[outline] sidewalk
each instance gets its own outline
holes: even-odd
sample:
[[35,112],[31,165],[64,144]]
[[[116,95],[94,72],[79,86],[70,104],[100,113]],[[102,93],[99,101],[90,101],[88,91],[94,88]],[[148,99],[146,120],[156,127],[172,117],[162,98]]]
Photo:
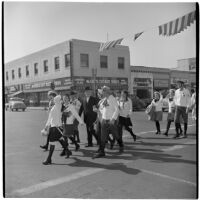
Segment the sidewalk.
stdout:
[[27,107],[27,109],[34,110],[47,110],[47,108],[45,107]]

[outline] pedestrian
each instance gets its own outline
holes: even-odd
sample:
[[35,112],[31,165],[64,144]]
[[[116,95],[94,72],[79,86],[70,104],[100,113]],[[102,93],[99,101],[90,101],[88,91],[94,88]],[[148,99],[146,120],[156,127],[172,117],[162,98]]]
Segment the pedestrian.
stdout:
[[118,89],[115,93],[115,97],[118,102],[119,102],[119,101],[121,97],[121,91],[119,90]]
[[[174,99],[175,91],[174,89],[170,89],[169,91],[168,106],[168,110],[167,123],[166,130],[164,134],[164,135],[168,136],[168,134],[170,127],[171,123],[174,121],[175,107],[175,103]],[[182,130],[181,125],[179,128],[180,133],[181,135],[183,131]]]
[[123,131],[123,127],[130,133],[134,140],[135,142],[136,140],[136,135],[133,133],[132,128],[132,123],[130,117],[132,114],[132,102],[130,98],[128,98],[128,92],[124,90],[121,93],[121,97],[119,101],[119,134],[122,139]]
[[[77,112],[78,114],[80,111],[81,103],[79,99],[77,97],[77,93],[73,91],[71,91],[70,94],[70,102],[74,105]],[[80,143],[80,139],[79,134],[78,125],[79,123],[77,119],[75,117],[74,124],[74,137],[77,143]]]
[[93,145],[93,138],[94,136],[98,144],[98,139],[94,129],[94,122],[96,121],[97,117],[97,113],[93,111],[93,107],[98,105],[98,99],[92,96],[92,91],[88,85],[85,89],[85,97],[83,99],[79,114],[81,115],[83,111],[84,119],[84,121],[86,125],[87,133],[87,140],[88,144],[84,147],[92,147]]
[[174,99],[176,108],[175,109],[175,120],[176,136],[175,134],[174,138],[179,138],[180,136],[179,131],[178,131],[181,125],[180,124],[180,118],[181,116],[184,122],[184,134],[183,138],[186,138],[187,136],[187,131],[188,115],[189,109],[191,105],[191,99],[189,90],[184,88],[184,82],[182,81],[178,81],[177,84],[178,84],[178,88],[175,92],[175,94]]
[[163,99],[162,95],[158,92],[156,92],[158,91],[154,92],[154,99],[152,100],[151,105],[155,107],[154,116],[154,117],[150,120],[155,121],[156,129],[157,130],[155,134],[161,134],[160,125],[159,121],[162,121],[163,113],[162,109],[163,105]]
[[[78,114],[78,113],[74,104],[72,103],[74,102],[70,102],[70,96],[67,94],[65,94],[64,97],[64,102],[63,107],[64,105],[62,118],[63,128],[63,136],[65,137],[66,141],[68,137],[75,145],[75,150],[77,151],[80,147],[80,146],[77,142],[74,137],[74,130],[76,129],[76,125],[74,124],[74,120],[77,119],[78,123],[80,123],[82,125],[84,124],[83,121]],[[64,152],[63,153],[64,155]]]
[[99,151],[95,156],[94,154],[93,158],[97,158],[104,157],[105,155],[105,151],[104,151],[107,138],[108,138],[108,135],[110,132],[117,141],[120,147],[119,152],[123,152],[124,147],[122,139],[119,137],[117,125],[117,119],[119,114],[119,110],[118,105],[116,98],[112,95],[110,93],[110,88],[106,86],[102,87],[104,98],[100,105],[101,107],[102,105],[102,115],[101,132],[101,136],[100,147]]
[[196,93],[195,89],[191,89],[191,95],[192,93],[191,102],[192,115],[192,119],[195,120],[196,120]]
[[53,154],[55,148],[55,144],[56,142],[60,142],[63,148],[63,149],[67,151],[67,145],[63,137],[62,136],[62,130],[61,113],[61,97],[60,95],[56,95],[58,96],[54,97],[54,105],[51,110],[50,110],[48,119],[45,127],[44,130],[47,130],[49,126],[49,140],[50,148],[48,157],[47,157],[46,161],[43,162],[44,165],[52,164],[52,162],[51,158]]
[[[48,110],[50,113],[50,111],[54,105],[54,97],[58,94],[54,91],[52,90],[48,92],[48,96],[49,102]],[[46,151],[48,150],[49,142],[49,133],[47,136],[46,144],[44,145],[40,145],[40,147]]]

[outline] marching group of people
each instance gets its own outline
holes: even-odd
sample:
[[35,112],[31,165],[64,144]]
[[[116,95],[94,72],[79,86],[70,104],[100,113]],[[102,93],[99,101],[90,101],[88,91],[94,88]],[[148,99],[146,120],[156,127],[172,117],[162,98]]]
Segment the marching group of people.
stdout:
[[[60,155],[69,158],[72,154],[68,147],[69,145],[69,139],[75,146],[75,151],[78,151],[80,147],[80,141],[78,125],[86,125],[87,135],[87,144],[85,147],[93,147],[93,136],[98,144],[98,149],[94,154],[93,158],[105,157],[105,149],[106,143],[110,143],[110,149],[112,149],[116,141],[119,146],[119,151],[121,154],[124,150],[123,137],[123,128],[128,131],[135,142],[137,138],[132,129],[132,123],[130,117],[132,113],[132,101],[128,96],[128,92],[124,90],[120,92],[118,91],[114,96],[109,87],[105,86],[98,90],[98,98],[92,96],[92,90],[88,87],[85,88],[85,96],[81,100],[77,98],[77,94],[73,91],[65,94],[63,98],[54,91],[50,91],[48,94],[49,100],[49,115],[43,132],[48,133],[47,136],[46,144],[40,147],[46,150],[49,148],[49,154],[47,158],[43,163],[45,165],[52,164],[51,158],[55,148],[55,143],[59,142],[63,149]],[[190,109],[196,110],[196,101],[195,103],[196,96],[193,95],[191,100],[189,91],[184,88],[184,84],[180,80],[179,87],[176,91],[171,89],[169,93],[169,107],[166,132],[163,134],[167,136],[172,121],[174,121],[176,129],[176,133],[175,138],[179,138],[182,133],[181,124],[182,119],[184,123],[184,137],[187,137],[187,125],[189,108]],[[148,109],[148,113],[152,121],[155,121],[157,131],[156,134],[161,134],[159,121],[162,121],[162,108],[163,100],[162,95],[158,92],[154,92],[154,98]]]

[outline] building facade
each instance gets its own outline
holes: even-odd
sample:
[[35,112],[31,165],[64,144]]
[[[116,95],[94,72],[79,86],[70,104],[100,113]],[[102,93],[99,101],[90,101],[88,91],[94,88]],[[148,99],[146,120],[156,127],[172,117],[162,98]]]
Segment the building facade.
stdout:
[[73,39],[53,46],[5,64],[4,68],[5,86],[5,94],[9,96],[17,96],[26,99],[29,103],[37,106],[45,104],[48,102],[47,95],[47,91],[49,91],[52,85],[55,86],[56,91],[61,94],[72,88],[78,91],[82,92],[86,86],[91,86],[94,90],[104,85],[108,85],[112,90],[128,89],[130,73],[130,55],[128,47],[119,45],[115,48],[110,49],[102,52],[99,51],[100,43],[80,40]]

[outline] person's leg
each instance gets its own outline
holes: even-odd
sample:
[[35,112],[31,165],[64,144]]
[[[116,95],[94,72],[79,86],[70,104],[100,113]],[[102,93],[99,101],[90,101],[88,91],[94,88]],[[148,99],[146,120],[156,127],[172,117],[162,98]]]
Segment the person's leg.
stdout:
[[42,146],[41,144],[40,146],[41,148],[46,150],[47,151],[48,150],[49,142],[49,134],[48,134],[46,142],[46,144]]
[[98,137],[96,131],[94,130],[94,126],[93,123],[90,127],[90,131],[92,136],[96,139],[98,145],[99,141],[98,143]]
[[170,127],[172,121],[170,120],[168,120],[167,123],[166,131],[165,131],[164,135],[168,136],[168,134]]
[[161,133],[160,130],[160,125],[159,121],[155,121],[156,129],[157,130],[156,134],[160,134]]
[[[130,128],[127,123],[127,121],[125,121],[126,123],[124,125],[125,129],[130,133],[134,140],[135,142],[136,140],[136,135],[133,133],[132,128],[133,127]],[[126,120],[127,120],[127,119],[126,118]]]
[[88,124],[86,124],[87,131],[87,135],[88,145],[86,145],[86,147],[90,147],[93,146],[92,139],[92,135],[90,129],[90,125]]
[[72,144],[75,144],[75,151],[78,151],[80,147],[80,146],[77,142],[73,136],[69,136],[70,140],[74,143]]
[[184,124],[184,138],[188,137],[187,136],[187,130],[188,118],[188,114],[186,112],[186,108],[182,108],[182,113],[181,113],[183,118]]
[[51,158],[53,154],[55,147],[55,145],[51,144],[50,143],[50,148],[48,157],[47,157],[46,161],[43,162],[44,165],[47,165],[52,163]]
[[174,120],[175,124],[176,134],[174,137],[174,138],[178,138],[180,136],[179,132],[180,126],[180,120],[181,112],[179,107],[176,107],[175,112]]

